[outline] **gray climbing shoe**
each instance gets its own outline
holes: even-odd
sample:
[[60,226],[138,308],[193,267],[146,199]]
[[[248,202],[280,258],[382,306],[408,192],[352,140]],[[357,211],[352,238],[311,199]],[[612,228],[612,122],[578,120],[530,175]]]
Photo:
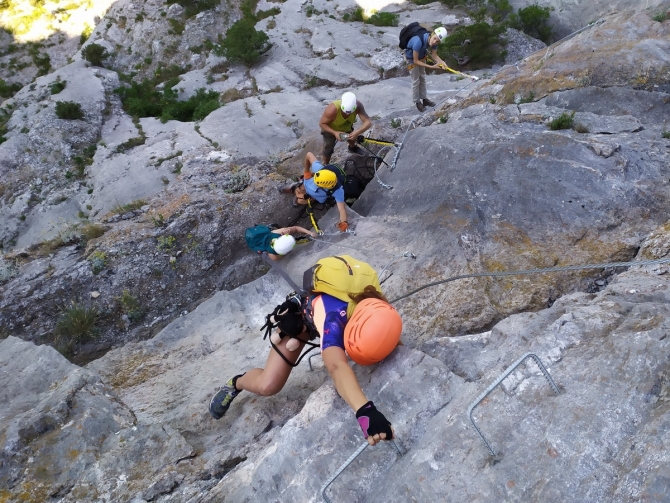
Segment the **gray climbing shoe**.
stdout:
[[209,407],[209,411],[212,417],[217,420],[224,416],[233,400],[240,392],[240,391],[235,388],[235,382],[238,377],[242,377],[239,375],[228,380],[224,386],[212,397]]

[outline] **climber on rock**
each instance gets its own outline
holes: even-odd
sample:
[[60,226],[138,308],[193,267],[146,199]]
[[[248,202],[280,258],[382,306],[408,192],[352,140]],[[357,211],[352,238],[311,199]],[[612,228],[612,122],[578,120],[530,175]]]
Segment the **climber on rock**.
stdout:
[[[419,111],[423,112],[426,106],[432,107],[436,104],[427,98],[426,81],[426,68],[440,68],[441,65],[446,66],[446,63],[437,55],[437,47],[442,40],[447,37],[447,30],[443,27],[438,27],[431,33],[427,30],[416,23],[412,23],[405,28],[408,28],[407,36],[411,36],[406,43],[406,48],[405,53],[411,78],[412,86],[412,99]],[[433,65],[426,63],[429,46],[431,50],[431,57],[434,62]],[[401,46],[403,43],[403,30],[400,35],[401,41]]]
[[[348,294],[348,301],[336,291],[321,293],[312,290],[308,298],[293,293],[266,318],[266,336],[277,329],[270,337],[272,347],[264,368],[254,368],[231,378],[210,400],[209,411],[214,419],[220,419],[225,415],[234,399],[244,390],[263,396],[275,395],[282,390],[305,344],[317,347],[311,340],[320,336],[320,347],[324,363],[339,395],[344,399],[354,412],[365,437],[371,446],[382,440],[394,439],[394,433],[390,422],[364,394],[354,372],[348,363],[347,356],[360,365],[371,365],[386,358],[400,342],[402,323],[400,316],[381,292],[376,272],[366,263],[344,255],[322,259],[309,271],[319,270],[318,281],[326,281],[330,287],[338,288],[337,277],[342,278],[341,260],[354,270],[356,275],[368,269],[372,271],[373,278],[368,274],[363,281],[370,283],[357,294]],[[325,261],[335,261],[340,268],[328,267]]]
[[[323,165],[329,164],[337,141],[347,141],[349,154],[365,155],[364,151],[356,144],[357,137],[370,128],[372,124],[370,119],[365,110],[363,105],[352,92],[345,92],[340,99],[329,104],[323,113],[319,123],[324,141],[322,156]],[[355,130],[353,125],[358,116],[362,119],[362,125]]]
[[273,260],[279,260],[283,256],[289,253],[296,246],[296,240],[295,235],[299,235],[309,236],[315,238],[318,234],[299,226],[293,226],[279,229],[277,224],[270,225],[258,225],[246,229],[245,234],[245,240],[250,249],[259,253],[267,253],[268,257]]
[[347,196],[344,189],[347,176],[337,164],[323,165],[312,152],[308,152],[304,160],[302,180],[279,189],[283,193],[292,193],[294,197],[294,206],[306,204],[310,198],[322,204],[332,197],[335,201],[339,214],[339,221],[336,225],[340,232],[347,232],[349,228],[345,200]]

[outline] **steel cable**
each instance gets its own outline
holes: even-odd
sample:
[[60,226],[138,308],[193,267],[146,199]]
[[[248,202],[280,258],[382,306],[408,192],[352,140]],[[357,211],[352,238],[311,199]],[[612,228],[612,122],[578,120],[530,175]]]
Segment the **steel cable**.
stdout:
[[441,280],[429,283],[407,293],[389,302],[395,303],[428,288],[461,279],[485,277],[500,277],[520,275],[542,274],[566,271],[572,271],[590,269],[599,269],[623,267],[653,265],[670,263],[670,258],[664,258],[652,260],[621,262],[613,262],[597,264],[576,265],[546,268],[541,268],[513,271],[493,272],[489,272],[466,274],[454,276]]

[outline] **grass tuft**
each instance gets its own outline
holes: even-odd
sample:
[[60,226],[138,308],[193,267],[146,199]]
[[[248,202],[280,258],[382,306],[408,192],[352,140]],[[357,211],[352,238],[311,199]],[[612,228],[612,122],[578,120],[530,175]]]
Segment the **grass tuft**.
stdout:
[[573,127],[574,121],[575,112],[574,111],[571,113],[563,112],[560,116],[549,122],[549,126],[551,130],[558,130],[569,129]]
[[56,324],[54,331],[56,336],[55,344],[58,351],[67,356],[73,355],[81,344],[85,343],[97,336],[97,331],[96,324],[98,317],[98,313],[96,309],[87,307],[76,302],[72,301],[69,305],[62,308],[59,319]]

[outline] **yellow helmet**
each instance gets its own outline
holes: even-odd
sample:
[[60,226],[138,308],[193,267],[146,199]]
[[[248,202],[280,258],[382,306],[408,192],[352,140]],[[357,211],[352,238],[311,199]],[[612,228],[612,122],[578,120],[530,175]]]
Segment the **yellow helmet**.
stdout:
[[336,174],[332,171],[328,169],[321,169],[314,174],[314,181],[317,186],[326,189],[332,189],[336,187],[337,183],[337,178]]

